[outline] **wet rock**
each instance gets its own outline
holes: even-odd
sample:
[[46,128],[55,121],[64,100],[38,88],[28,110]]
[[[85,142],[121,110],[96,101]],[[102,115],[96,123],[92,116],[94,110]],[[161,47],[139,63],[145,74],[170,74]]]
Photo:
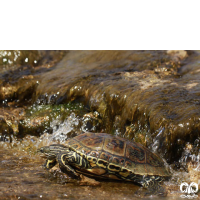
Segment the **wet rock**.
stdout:
[[6,123],[5,119],[1,116],[0,117],[0,141],[8,142],[12,142],[11,138],[11,134],[13,134],[13,131],[11,127]]
[[80,176],[81,180],[79,183],[81,186],[96,186],[94,187],[98,186],[102,186],[100,185],[102,184],[94,179],[89,178],[81,174]]
[[22,138],[26,135],[28,134],[38,136],[42,135],[45,131],[46,132],[52,133],[52,130],[50,128],[50,123],[49,116],[43,116],[41,117],[27,118],[19,123],[18,128],[19,126],[19,132],[18,137]]
[[177,61],[177,60],[181,60],[187,57],[188,55],[187,51],[181,50],[169,50],[168,49],[167,54],[171,55],[173,59]]
[[36,89],[39,83],[37,75],[41,73],[47,71],[65,55],[67,51],[0,51],[0,104],[2,100],[4,107],[6,102],[14,102],[17,104],[23,103],[25,102],[26,104],[30,103],[29,105],[35,101],[35,97]]
[[[47,66],[43,69],[38,66],[32,68],[34,74],[30,74],[31,70],[27,67],[22,69],[26,72],[26,77],[31,78],[23,82],[22,80],[23,85],[17,86],[21,79],[23,73],[15,79],[15,84],[10,84],[6,85],[4,79],[8,80],[12,80],[12,75],[2,76],[1,91],[6,91],[0,98],[8,106],[10,102],[17,101],[21,102],[30,103],[36,102],[41,105],[48,104],[63,104],[70,101],[83,102],[92,112],[97,111],[102,119],[104,132],[115,133],[133,139],[135,138],[144,144],[148,145],[154,143],[150,146],[160,153],[170,162],[178,161],[181,158],[184,147],[187,142],[193,144],[199,136],[200,130],[200,122],[199,117],[200,103],[199,93],[200,89],[199,56],[198,52],[193,53],[182,51],[171,52],[161,51],[69,51],[61,61],[52,67],[48,68]],[[31,82],[25,86],[26,81]],[[128,129],[133,124],[133,128]]]
[[101,132],[101,130],[102,130],[104,126],[103,127],[103,122],[101,118],[100,117],[99,113],[97,111],[95,112],[86,113],[83,117],[82,120],[82,130],[85,132]]
[[[85,113],[85,109],[82,104],[70,103],[69,104],[51,105],[34,105],[26,109],[26,113],[24,119],[20,120],[19,125],[18,123],[19,128],[19,132],[18,136],[22,138],[23,137],[28,134],[38,136],[40,136],[46,132],[46,133],[50,133],[55,132],[52,136],[55,140],[59,139],[60,140],[64,140],[68,137],[66,136],[74,135],[74,134],[77,128],[77,133],[79,129],[80,131],[81,125],[78,119]],[[70,126],[68,131],[67,129],[67,125]],[[77,115],[81,115],[78,118]]]
[[79,180],[74,178],[74,177],[72,178],[69,174],[63,173],[57,165],[55,166],[51,169],[48,171],[46,171],[47,178],[52,181],[55,181],[55,179],[57,183],[62,184],[66,184],[67,182],[67,184],[71,183],[79,185],[77,184],[79,184]]
[[[122,119],[120,126],[124,127],[127,121],[135,124],[139,121],[140,126],[137,132],[141,131],[140,129],[146,125],[151,132],[153,139],[157,136],[157,131],[161,127],[165,127],[160,137],[158,148],[169,161],[175,160],[181,156],[182,146],[189,139],[192,143],[198,136],[198,112],[196,108],[197,104],[194,106],[194,99],[198,99],[196,94],[187,89],[187,82],[186,84],[184,78],[176,75],[181,66],[179,62],[186,56],[178,56],[178,62],[172,61],[162,52],[156,56],[150,53],[145,55],[145,60],[141,57],[136,58],[139,52],[108,52],[91,52],[77,53],[73,52],[68,54],[62,62],[57,67],[54,74],[49,72],[44,78],[44,82],[48,83],[53,78],[58,85],[59,94],[65,96],[62,101],[79,99],[89,103],[91,109],[98,111],[102,117],[106,128],[106,132],[112,132],[115,116],[120,115]],[[70,72],[66,74],[64,64],[67,60],[73,61],[67,65]],[[54,89],[50,85],[45,87],[45,91],[52,93]],[[74,64],[79,68],[80,73],[76,75],[76,71],[74,71]],[[92,63],[91,57],[98,58],[98,62]],[[179,145],[176,142],[179,138],[184,142]],[[107,63],[108,55],[110,55],[109,66]],[[172,153],[174,150],[178,151],[176,155]],[[79,58],[84,56],[84,60]],[[150,64],[148,66],[148,56]],[[82,73],[81,68],[85,68]],[[75,77],[74,81],[70,77]],[[117,64],[114,59],[119,61]],[[70,64],[73,63],[73,68]],[[43,92],[44,86],[41,90]]]
[[120,115],[116,115],[114,118],[113,125],[113,129],[112,133],[114,133],[114,135],[119,135],[117,136],[122,135],[120,134],[124,132],[124,129],[123,131],[124,127],[121,127],[122,121],[122,120]]
[[25,65],[36,66],[48,64],[50,68],[50,64],[51,66],[60,60],[66,53],[66,51],[47,51],[27,50],[1,50],[0,53],[0,65],[5,67],[4,68],[13,68],[15,68],[12,66],[16,65],[20,66]]
[[1,140],[11,142],[12,140],[12,135],[17,135],[19,130],[18,129],[18,125],[20,120],[23,119],[25,113],[23,108],[12,108],[6,107],[8,108],[0,108],[0,114],[1,112],[0,119],[0,130]]
[[38,61],[41,57],[39,51],[25,51],[13,50],[15,51],[7,50],[5,51],[1,50],[0,53],[0,65],[8,66],[17,65],[21,65],[25,64],[36,65]]
[[126,126],[125,134],[124,132],[124,137],[129,138],[131,140],[136,141],[134,142],[140,143],[145,146],[149,146],[148,147],[153,143],[153,140],[149,130],[149,127],[147,126],[141,126],[141,124],[132,124],[128,126]]

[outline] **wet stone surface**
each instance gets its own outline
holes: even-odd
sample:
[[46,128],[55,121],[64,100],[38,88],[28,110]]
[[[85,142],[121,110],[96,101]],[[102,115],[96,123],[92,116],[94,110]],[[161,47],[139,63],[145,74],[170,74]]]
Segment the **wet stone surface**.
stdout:
[[37,155],[37,148],[54,143],[64,143],[66,139],[76,136],[86,131],[95,132],[105,132],[127,138],[143,144],[164,159],[172,174],[172,179],[165,184],[168,191],[168,197],[162,199],[180,199],[180,183],[185,182],[199,182],[200,132],[200,53],[196,51],[90,51],[0,51],[0,58],[0,196],[6,199],[112,199],[139,199],[133,194],[139,187],[131,183],[109,182],[102,181],[100,186],[96,187],[88,186],[80,186],[80,183],[55,169],[47,174],[42,166],[44,160]]

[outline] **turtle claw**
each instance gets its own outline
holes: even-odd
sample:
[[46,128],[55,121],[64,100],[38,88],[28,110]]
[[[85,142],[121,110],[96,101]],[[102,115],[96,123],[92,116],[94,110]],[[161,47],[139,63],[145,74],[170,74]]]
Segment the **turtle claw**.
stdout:
[[144,188],[142,187],[137,190],[134,194],[136,197],[144,198],[142,197],[152,196],[150,197],[156,196],[160,196],[164,197],[167,196],[167,190],[163,187],[159,185],[159,186],[148,188]]

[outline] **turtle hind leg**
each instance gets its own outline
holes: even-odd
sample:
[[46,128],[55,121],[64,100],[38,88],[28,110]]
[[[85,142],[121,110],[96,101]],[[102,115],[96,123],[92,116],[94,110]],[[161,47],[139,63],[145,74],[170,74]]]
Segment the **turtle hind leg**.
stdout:
[[148,176],[150,177],[143,177],[142,180],[138,181],[137,182],[143,186],[143,187],[136,191],[135,195],[138,196],[142,197],[146,196],[150,196],[154,195],[159,196],[167,196],[167,190],[163,187],[162,187],[160,183],[163,179],[160,177]]
[[141,183],[143,187],[147,189],[146,195],[144,196],[155,194],[153,195],[162,196],[167,196],[167,192],[165,188],[162,185],[161,187],[160,181],[161,183],[163,179],[161,177],[157,177],[151,176],[153,177],[144,177],[142,182]]

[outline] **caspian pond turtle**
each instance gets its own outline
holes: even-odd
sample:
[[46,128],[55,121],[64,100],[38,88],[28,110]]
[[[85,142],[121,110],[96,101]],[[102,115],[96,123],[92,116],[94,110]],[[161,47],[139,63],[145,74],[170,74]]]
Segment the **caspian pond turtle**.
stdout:
[[91,177],[109,179],[128,181],[132,181],[139,184],[148,189],[149,194],[166,195],[166,190],[159,184],[164,180],[168,179],[170,175],[168,171],[165,167],[164,163],[160,157],[153,153],[147,148],[138,143],[119,137],[104,133],[91,133],[87,132],[79,135],[66,141],[65,144],[54,144],[40,148],[42,155],[47,158],[45,165],[45,169],[50,169],[58,163],[61,170],[76,177],[77,177],[81,174]]

